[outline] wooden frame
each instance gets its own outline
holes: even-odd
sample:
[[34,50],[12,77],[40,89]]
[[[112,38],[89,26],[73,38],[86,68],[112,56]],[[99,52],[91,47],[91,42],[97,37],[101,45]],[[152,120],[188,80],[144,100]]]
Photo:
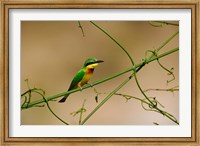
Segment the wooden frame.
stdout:
[[[198,136],[199,138],[198,129],[198,124],[199,108],[197,105],[199,102],[198,95],[199,97],[198,88],[198,84],[199,80],[197,75],[198,71],[198,57],[199,53],[198,36],[198,22],[199,2],[195,1],[187,2],[189,1],[155,2],[150,2],[144,1],[140,2],[128,1],[130,2],[108,1],[102,1],[94,2],[90,1],[82,2],[75,2],[71,1],[67,2],[63,1],[30,1],[26,2],[18,1],[5,1],[7,0],[1,2],[1,17],[2,23],[1,32],[2,39],[1,60],[1,64],[3,71],[1,77],[1,82],[2,88],[1,97],[2,104],[1,108],[2,114],[1,118],[2,126],[2,136],[1,134],[3,144],[14,144],[37,143],[95,143],[99,143],[103,144],[108,143],[119,143],[146,144],[148,143],[161,145],[161,143],[170,144],[184,144],[186,143],[195,145],[199,143]],[[9,119],[8,112],[9,108],[8,101],[8,86],[9,81],[8,70],[8,48],[9,38],[8,34],[9,30],[8,28],[9,22],[8,18],[9,10],[13,8],[61,8],[147,8],[160,8],[164,9],[168,8],[187,9],[191,9],[192,13],[192,137],[188,138],[126,138],[26,138],[14,137],[16,138],[9,137]]]

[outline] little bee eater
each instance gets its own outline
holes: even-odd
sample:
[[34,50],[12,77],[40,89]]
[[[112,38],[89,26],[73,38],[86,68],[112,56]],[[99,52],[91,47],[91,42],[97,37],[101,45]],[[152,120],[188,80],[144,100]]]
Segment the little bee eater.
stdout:
[[[90,58],[86,60],[82,68],[77,73],[74,77],[69,87],[68,91],[71,90],[78,88],[78,87],[82,89],[81,87],[88,83],[88,82],[91,78],[93,74],[94,70],[94,68],[98,66],[100,62],[101,63],[105,61],[94,59],[96,58]],[[68,94],[64,96],[59,102],[65,102],[65,101],[70,94]]]

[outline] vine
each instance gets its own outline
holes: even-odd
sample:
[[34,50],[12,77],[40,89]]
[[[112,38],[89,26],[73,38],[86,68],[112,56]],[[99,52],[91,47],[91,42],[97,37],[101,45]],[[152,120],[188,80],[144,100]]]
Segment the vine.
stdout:
[[[177,47],[161,54],[157,53],[172,40],[179,33],[178,31],[174,33],[166,40],[155,50],[147,50],[145,53],[145,57],[141,63],[135,64],[130,54],[125,47],[121,44],[112,36],[101,27],[91,20],[90,22],[93,26],[99,30],[115,43],[128,57],[131,63],[131,67],[120,72],[100,80],[92,83],[92,87],[96,85],[101,84],[107,81],[115,78],[131,71],[132,73],[124,79],[124,81],[114,88],[114,90],[109,93],[99,93],[94,87],[94,91],[96,94],[95,99],[98,104],[98,96],[101,94],[107,95],[84,119],[83,115],[86,111],[85,104],[86,100],[83,101],[81,108],[76,111],[71,113],[72,116],[76,116],[79,115],[79,119],[78,123],[81,125],[85,124],[108,100],[115,95],[124,97],[127,101],[133,99],[140,101],[142,107],[145,111],[149,111],[156,112],[163,115],[175,123],[179,124],[178,120],[171,114],[164,110],[163,111],[164,106],[157,100],[157,97],[151,97],[147,95],[147,91],[169,91],[171,92],[178,91],[177,86],[167,89],[148,89],[144,90],[140,83],[140,82],[137,76],[138,72],[146,65],[154,61],[157,61],[158,65],[168,73],[168,75],[172,76],[172,79],[166,81],[169,83],[175,80],[175,76],[173,72],[173,67],[170,69],[166,68],[160,61],[159,59],[166,56],[176,52],[180,49]],[[26,79],[28,90],[21,94],[21,99],[22,97],[23,102],[20,109],[25,109],[35,107],[44,107],[44,104],[41,105],[41,103],[45,102],[50,112],[59,120],[64,124],[69,125],[69,123],[61,119],[51,108],[48,101],[52,101],[57,98],[58,98],[67,94],[71,94],[91,87],[91,85],[86,85],[82,87],[82,89],[78,88],[65,92],[54,95],[49,97],[45,97],[45,91],[41,89],[37,88],[30,88],[28,81]],[[143,96],[143,98],[139,98],[131,95],[127,95],[122,93],[116,93],[132,79],[134,79],[136,83],[138,88]],[[166,25],[171,25],[178,26],[177,24],[169,22],[160,21],[158,22],[149,22],[152,26],[159,27]],[[32,101],[33,93],[35,93],[42,97],[40,100]],[[85,36],[83,28],[80,21],[78,21],[78,25],[81,30],[83,37]],[[160,125],[156,122],[152,123],[156,125]],[[148,53],[151,55],[148,57]]]

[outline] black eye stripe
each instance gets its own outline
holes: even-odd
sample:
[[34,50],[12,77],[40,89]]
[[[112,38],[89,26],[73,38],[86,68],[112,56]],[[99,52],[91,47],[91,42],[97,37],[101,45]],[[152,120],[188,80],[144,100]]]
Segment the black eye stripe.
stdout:
[[[84,67],[85,67],[89,65],[97,63],[101,63],[105,61],[101,60],[95,60],[89,59],[85,62]],[[87,62],[87,63],[86,64],[86,62]]]
[[95,63],[93,62],[89,62],[84,66],[87,66]]

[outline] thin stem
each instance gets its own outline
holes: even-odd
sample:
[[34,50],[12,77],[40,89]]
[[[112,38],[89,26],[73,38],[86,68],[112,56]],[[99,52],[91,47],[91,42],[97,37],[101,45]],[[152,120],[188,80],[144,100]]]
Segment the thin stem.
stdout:
[[99,29],[105,34],[112,40],[125,52],[129,58],[133,66],[134,64],[134,62],[131,56],[125,48],[117,41],[115,40],[117,39],[115,39],[110,35],[103,29],[97,25],[97,24],[92,21],[90,21],[93,25]]
[[79,20],[78,22],[80,30],[81,29],[83,37],[85,37],[84,31],[82,26]]
[[68,123],[63,120],[53,112],[53,111],[50,107],[47,100],[46,99],[43,94],[39,93],[41,92],[33,91],[36,93],[37,93],[42,96],[46,103],[48,108],[53,115],[62,122],[67,125],[70,125]]
[[[160,109],[156,106],[156,107],[153,108],[155,109],[146,109],[143,104],[144,103],[148,105],[149,106],[153,105],[152,104],[148,102],[143,99],[140,99],[140,98],[129,95],[122,94],[118,93],[114,94],[117,95],[122,96],[126,98],[127,97],[132,98],[138,100],[142,101],[141,102],[141,106],[142,104],[143,109],[150,111],[152,111],[163,114],[165,116],[174,122],[174,123],[179,124],[179,123],[175,117],[167,112]],[[160,103],[159,104],[162,106]]]
[[134,77],[137,85],[139,89],[148,101],[153,105],[155,105],[153,103],[146,95],[143,91],[138,81],[136,74],[136,68],[133,69],[135,69],[134,72]]
[[[146,99],[147,100],[148,100],[151,105],[153,109],[155,109],[161,113],[162,114],[166,116],[174,122],[178,124],[179,124],[177,120],[175,118],[168,114],[165,114],[167,113],[163,111],[157,107],[157,104],[154,104],[147,96],[142,89],[137,78],[136,72],[136,68],[134,68],[134,77],[137,85],[139,89]],[[152,55],[156,57],[158,56]],[[151,59],[151,58],[152,57],[148,58]]]
[[87,99],[85,99],[82,105],[80,113],[79,122],[79,126],[81,124],[82,120],[83,112],[85,112],[85,108],[84,108],[86,100]]
[[115,95],[122,96],[126,98],[127,99],[128,99],[132,98],[140,101],[146,104],[150,105],[151,104],[146,101],[137,97],[125,94],[120,93],[116,93]]
[[44,91],[42,89],[34,88],[31,89],[30,87],[29,90],[28,90],[21,94],[21,98],[25,97],[23,96],[30,92],[38,91],[42,91],[44,94]]
[[172,79],[168,80],[167,79],[167,83],[169,83],[174,80],[175,80],[175,76],[173,72],[165,67],[160,63],[159,59],[157,59],[157,61],[161,68],[162,68],[169,73],[168,74],[168,75],[172,75]]
[[[151,22],[151,21],[149,22],[152,26],[159,27],[163,26],[163,24],[168,25],[179,26],[179,24],[175,23],[168,22],[164,21],[153,21]],[[160,23],[160,25],[156,25],[152,23],[153,22]]]
[[155,88],[156,89],[152,88],[144,90],[144,92],[153,91],[165,91],[170,92],[179,91],[178,87],[180,86],[176,86],[174,87],[165,89]]
[[[160,51],[164,46],[176,36],[179,32],[178,30],[177,32],[176,32],[173,34],[164,42],[162,44],[160,47],[156,49],[156,52]],[[152,56],[154,56],[153,54]]]
[[[120,93],[115,93],[114,95],[122,96],[126,98],[128,100],[132,98],[140,101],[143,108],[144,109],[150,111],[152,111],[163,114],[165,116],[174,122],[174,123],[179,124],[179,123],[175,117],[167,112],[162,110],[157,107],[155,107],[154,111],[153,109],[149,109],[145,108],[143,104],[145,103],[146,104],[149,106],[152,106],[152,104],[146,101],[145,102],[146,98],[144,99],[143,99],[133,96]],[[160,106],[163,107],[163,105],[162,105],[157,101]],[[98,94],[100,94],[102,93],[100,93],[96,91],[94,91]],[[108,93],[103,93],[103,94],[107,94]]]
[[107,101],[121,88],[132,78],[128,78],[123,82],[109,94],[96,108],[82,121],[81,124],[82,126],[96,111]]
[[[136,64],[136,65],[129,68],[123,71],[110,76],[103,79],[95,82],[91,84],[94,86],[104,82],[110,80],[119,76],[135,69],[135,67],[137,68],[145,64],[144,63],[143,61],[142,63]],[[153,57],[149,59],[148,59],[144,62],[147,64],[153,61],[173,53],[178,51],[179,50],[178,46],[177,48],[175,48],[169,51],[159,55],[157,57]],[[69,94],[82,90],[78,88],[76,89],[65,92],[57,94],[53,96],[47,97],[46,100],[49,101],[65,95],[68,94]],[[44,102],[44,99],[39,100],[35,101],[34,101],[30,103],[28,104],[30,105],[24,104],[22,107],[21,105],[21,109],[26,109],[32,107],[34,105]],[[81,88],[84,89],[91,87],[90,86],[90,85],[86,85]]]

